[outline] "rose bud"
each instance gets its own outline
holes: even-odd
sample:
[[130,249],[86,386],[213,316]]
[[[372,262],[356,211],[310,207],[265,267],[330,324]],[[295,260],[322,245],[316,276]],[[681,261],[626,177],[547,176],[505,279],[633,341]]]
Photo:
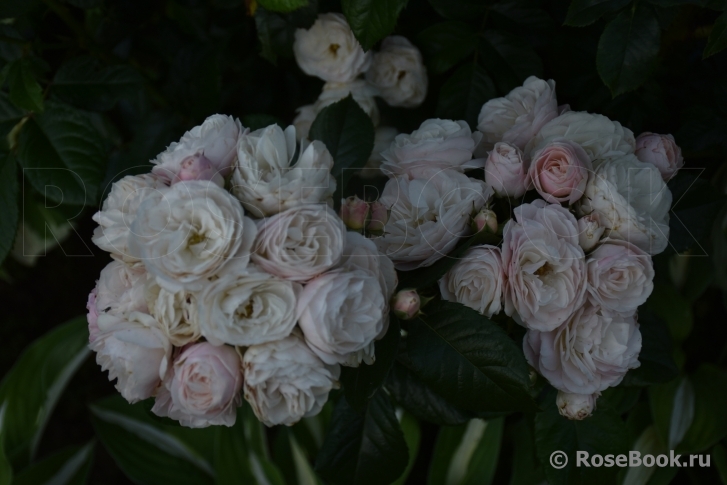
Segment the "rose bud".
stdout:
[[484,230],[493,234],[497,233],[498,227],[497,217],[493,210],[487,209],[483,209],[473,218],[472,227],[473,231],[480,232]]
[[367,230],[375,234],[382,234],[383,232],[389,216],[387,207],[379,201],[376,201],[370,204],[370,219],[367,225]]
[[599,224],[598,217],[594,214],[587,215],[578,219],[579,243],[584,252],[590,252],[598,243],[605,230],[605,228]]
[[224,179],[217,169],[213,165],[203,154],[199,153],[194,155],[186,157],[180,164],[180,170],[173,178],[172,183],[195,180],[209,180],[215,182],[217,185],[224,186]]
[[595,408],[596,399],[599,393],[593,394],[576,394],[559,391],[556,400],[557,407],[561,415],[571,420],[582,420],[590,416]]
[[342,199],[341,218],[349,229],[360,231],[365,227],[367,218],[369,211],[369,204],[354,195],[343,200]]
[[397,317],[403,320],[408,320],[414,318],[419,312],[421,301],[420,297],[416,291],[417,290],[403,290],[398,292],[394,297],[392,307]]
[[673,135],[662,135],[648,132],[644,132],[636,138],[635,154],[638,159],[643,162],[652,164],[657,167],[664,181],[671,179],[675,174],[684,164],[680,147],[676,144]]

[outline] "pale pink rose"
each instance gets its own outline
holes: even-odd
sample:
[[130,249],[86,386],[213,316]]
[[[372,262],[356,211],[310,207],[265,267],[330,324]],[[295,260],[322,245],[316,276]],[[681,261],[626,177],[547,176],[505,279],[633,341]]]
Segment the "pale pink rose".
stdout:
[[599,305],[606,309],[621,312],[633,312],[646,301],[653,289],[654,268],[651,258],[647,253],[627,241],[606,238],[590,255],[587,260],[588,286],[589,298],[594,305]]
[[503,269],[500,248],[493,246],[484,245],[471,248],[439,281],[439,287],[443,299],[460,303],[471,308],[488,317],[500,312],[502,308],[502,300],[506,277]]
[[671,134],[663,135],[648,132],[644,132],[636,138],[636,147],[635,154],[639,160],[646,163],[650,163],[657,167],[661,174],[664,181],[670,180],[684,164],[681,149],[675,142],[674,138]]
[[557,389],[564,392],[578,394],[591,394],[603,391],[609,387],[618,385],[629,370],[639,367],[638,357],[642,340],[634,313],[626,314],[611,312],[586,303],[569,318],[566,323],[547,333],[529,329],[523,341],[523,348],[527,361]]
[[504,142],[497,142],[489,153],[485,165],[485,181],[494,189],[496,194],[501,197],[520,197],[524,195],[526,191],[530,189],[532,184],[528,174],[529,160],[525,159],[521,150],[517,147]]
[[92,343],[96,339],[99,332],[97,321],[98,317],[98,312],[96,306],[96,300],[97,288],[94,288],[89,295],[86,307],[88,311],[87,315],[87,319],[89,332],[89,343]]
[[578,219],[579,243],[586,254],[596,247],[605,231],[606,228],[601,224],[599,214],[594,212],[594,213],[584,216]]
[[505,312],[527,328],[547,331],[555,329],[568,319],[584,302],[587,282],[584,252],[578,242],[578,231],[576,219],[568,210],[556,204],[547,204],[544,200],[538,199],[531,203],[518,206],[515,210],[515,218],[508,222],[503,230],[502,264],[507,277],[505,292]]
[[181,161],[179,172],[174,175],[171,182],[173,184],[181,181],[202,180],[209,180],[214,182],[218,185],[224,185],[224,179],[220,173],[206,157],[203,154],[199,153],[187,157]]
[[120,261],[114,260],[101,270],[95,291],[94,300],[96,307],[97,314],[125,315],[133,311],[148,312],[148,308],[145,296],[145,285],[147,278],[147,273],[143,266],[136,267],[128,265]]
[[99,313],[97,321],[98,332],[90,345],[91,350],[96,352],[96,361],[104,371],[109,371],[109,380],[117,379],[116,387],[119,392],[128,402],[133,403],[153,396],[167,370],[172,351],[172,345],[155,319],[149,315],[138,311],[134,311],[127,315],[118,315]]
[[589,175],[593,168],[587,153],[576,143],[563,138],[554,140],[535,153],[529,169],[529,175],[536,190],[547,201],[553,203],[567,202],[573,204],[582,197],[585,190]]
[[177,420],[185,427],[199,428],[215,425],[233,426],[236,419],[236,411],[241,403],[240,392],[243,382],[241,358],[232,346],[215,346],[206,342],[185,346],[181,353],[176,359],[170,373],[166,377],[152,410],[156,415]]

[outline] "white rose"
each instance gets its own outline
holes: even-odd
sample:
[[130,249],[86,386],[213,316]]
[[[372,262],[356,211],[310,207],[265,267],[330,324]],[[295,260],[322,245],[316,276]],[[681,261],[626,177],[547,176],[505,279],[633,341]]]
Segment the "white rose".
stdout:
[[385,126],[386,127],[378,127],[375,132],[374,145],[372,153],[364,166],[359,173],[359,176],[363,178],[372,178],[382,175],[381,166],[384,160],[382,153],[388,149],[398,134],[397,128]]
[[342,221],[334,211],[325,205],[309,205],[289,209],[276,215],[260,221],[252,259],[263,270],[283,278],[295,281],[306,281],[326,271],[339,263],[343,250],[346,229]]
[[388,176],[407,175],[411,178],[418,176],[423,171],[434,168],[462,171],[483,166],[485,160],[472,160],[472,155],[482,136],[479,132],[472,133],[466,122],[437,119],[431,119],[423,121],[419,128],[410,134],[401,134],[397,135],[388,150],[383,151],[381,155],[384,159],[381,169]]
[[356,367],[362,362],[372,364],[374,360],[374,341],[384,330],[387,303],[378,279],[369,272],[360,270],[334,270],[309,281],[300,295],[298,302],[298,323],[311,349],[327,364],[339,364]]
[[578,218],[579,244],[586,253],[590,252],[594,248],[596,247],[605,231],[605,227],[601,226],[599,214],[594,212],[594,213]]
[[296,323],[296,296],[301,290],[300,284],[280,279],[272,275],[258,270],[250,265],[245,269],[239,271],[233,267],[205,288],[200,296],[201,331],[203,336],[214,345],[228,344],[238,346],[246,346],[255,345],[283,338],[289,335]]
[[117,379],[115,387],[126,400],[133,403],[153,396],[167,370],[172,351],[172,345],[164,334],[158,322],[150,315],[140,312],[132,312],[126,316],[108,314],[99,314],[97,322],[99,333],[90,345],[91,350],[96,352],[96,360],[103,370],[109,372],[109,380]]
[[147,280],[145,286],[145,296],[149,312],[159,323],[164,333],[174,346],[180,347],[200,339],[201,333],[199,324],[198,307],[196,295],[192,292],[183,289],[178,291],[170,291],[160,286],[156,278],[151,275]]
[[517,87],[504,97],[491,99],[484,104],[479,115],[477,129],[484,134],[485,148],[489,150],[496,143],[502,141],[524,149],[526,145],[543,126],[558,115],[558,109],[555,91],[555,84],[553,80],[546,81],[531,76],[526,79],[521,87]]
[[346,82],[351,81],[368,69],[371,61],[371,53],[366,53],[356,39],[344,16],[338,13],[319,14],[314,24],[308,29],[296,29],[293,49],[296,60],[302,71],[309,75],[318,77],[328,82]]
[[300,106],[296,111],[296,116],[293,121],[296,131],[296,139],[300,141],[308,138],[309,132],[312,124],[318,114],[313,104]]
[[505,276],[502,265],[501,252],[498,247],[484,245],[469,249],[462,259],[455,264],[439,281],[439,287],[444,300],[459,302],[489,317],[500,312],[502,308],[503,287],[505,286]]
[[594,305],[599,305],[608,310],[623,312],[630,312],[634,311],[647,300],[653,289],[654,270],[651,258],[648,254],[626,241],[609,239],[605,239],[589,256],[586,263],[589,283],[588,288],[589,297]]
[[523,196],[532,186],[532,182],[528,174],[529,164],[529,160],[525,159],[521,150],[515,146],[501,142],[497,142],[489,153],[485,163],[485,180],[494,190],[497,195],[501,197],[507,197],[518,198]]
[[559,391],[556,400],[556,404],[561,415],[572,420],[582,420],[590,416],[595,408],[596,399],[600,393],[588,394],[576,394]]
[[578,231],[576,219],[568,210],[556,204],[547,204],[544,200],[538,199],[531,203],[518,206],[515,210],[515,220],[510,220],[506,225],[503,232],[502,261],[507,280],[505,295],[505,312],[527,328],[547,331],[561,326],[584,301],[587,281],[584,253],[578,242]]
[[363,110],[371,119],[374,126],[378,126],[380,118],[378,107],[374,98],[378,93],[376,89],[364,80],[360,79],[349,82],[330,82],[325,84],[319,97],[313,105],[316,115],[328,106],[345,98],[350,94],[353,98]]
[[101,271],[96,288],[95,305],[99,315],[104,314],[123,316],[135,311],[147,313],[147,303],[145,297],[145,283],[148,275],[143,267],[132,267],[119,261],[112,261]]
[[390,215],[384,229],[384,235],[374,240],[379,250],[393,261],[397,269],[406,271],[430,265],[448,254],[456,245],[459,239],[471,233],[470,221],[473,215],[487,203],[493,194],[493,189],[482,181],[469,178],[465,175],[452,170],[434,171],[422,173],[425,178],[418,178],[410,180],[404,176],[393,178],[388,181],[379,200],[383,204],[390,210]]
[[633,155],[612,159],[600,165],[589,179],[584,195],[577,207],[579,214],[597,214],[599,221],[609,237],[628,241],[652,255],[662,252],[668,246],[669,226],[669,212],[672,200],[671,192],[665,184],[658,169],[653,165],[641,162]]
[[635,141],[633,132],[619,123],[599,114],[594,114],[583,112],[568,111],[548,122],[527,145],[524,152],[530,156],[556,138],[565,138],[578,144],[585,150],[595,167],[604,160],[634,153]]
[[427,93],[428,79],[427,74],[420,51],[407,39],[401,36],[389,36],[382,41],[380,51],[374,54],[371,66],[366,73],[366,79],[379,90],[381,96],[389,105],[413,108],[420,105],[423,101]]
[[330,153],[321,141],[303,142],[297,160],[293,162],[296,151],[295,127],[290,126],[284,131],[277,125],[271,125],[266,128],[244,135],[240,138],[238,148],[238,161],[234,171],[232,192],[240,200],[247,211],[259,218],[271,215],[295,206],[323,202],[330,198],[336,187],[336,180],[329,174],[334,162]]
[[128,244],[130,229],[139,206],[149,195],[168,188],[166,184],[156,176],[152,174],[125,176],[113,184],[111,190],[103,203],[101,210],[94,214],[93,220],[100,225],[94,230],[92,241],[100,248],[111,253],[112,257],[130,264],[139,263],[139,260],[131,255],[128,248]]
[[565,324],[551,331],[545,332],[529,329],[523,342],[523,349],[528,362],[557,389],[564,392],[579,394],[593,394],[619,384],[629,369],[637,368],[640,364],[638,358],[641,347],[641,335],[634,314],[626,315],[605,310],[586,304],[575,312]]
[[227,346],[215,346],[205,342],[184,347],[170,371],[165,377],[164,384],[160,389],[152,410],[156,415],[177,420],[184,426],[192,428],[201,428],[213,425],[233,426],[236,420],[236,412],[241,403],[240,391],[243,380],[240,357],[234,348]]
[[238,138],[243,130],[239,121],[229,116],[217,114],[209,117],[202,124],[195,127],[183,135],[179,142],[174,142],[152,162],[154,166],[152,172],[167,182],[172,183],[188,180],[211,180],[222,187],[225,177],[230,174],[234,163]]
[[230,258],[245,264],[248,260],[256,234],[255,222],[244,216],[244,211],[235,197],[213,183],[204,181],[193,181],[175,184],[165,192],[148,197],[140,206],[133,224],[129,244],[131,254],[143,261],[148,271],[158,277],[160,284],[171,291],[178,291],[183,288],[191,289],[218,272]]
[[387,302],[391,299],[398,283],[397,275],[393,263],[389,258],[378,251],[373,241],[356,232],[348,231],[346,234],[346,240],[342,257],[339,267],[349,270],[362,270],[370,273],[378,279]]
[[330,390],[339,387],[338,380],[341,368],[337,365],[331,366],[325,364],[313,353],[299,334],[295,332],[286,338],[264,344],[251,346],[247,349],[243,358],[244,380],[244,397],[250,404],[258,419],[268,426],[283,424],[291,426],[303,418],[317,415],[327,401]]

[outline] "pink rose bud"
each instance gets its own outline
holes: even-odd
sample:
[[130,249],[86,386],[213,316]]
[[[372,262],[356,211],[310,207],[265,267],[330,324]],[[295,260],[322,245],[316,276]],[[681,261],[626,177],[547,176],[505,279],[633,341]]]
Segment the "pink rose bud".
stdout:
[[656,134],[648,132],[644,132],[636,138],[635,156],[642,162],[652,164],[656,166],[660,172],[664,181],[668,181],[685,164],[682,156],[680,147],[676,144],[673,136],[669,134],[665,135]]
[[353,230],[360,231],[365,227],[367,218],[369,211],[369,204],[354,195],[342,201],[341,214],[341,218],[347,227]]
[[475,232],[480,232],[484,230],[491,233],[497,233],[498,227],[498,223],[496,214],[492,210],[486,209],[482,209],[473,219],[472,225]]
[[582,197],[585,190],[589,175],[592,170],[592,164],[588,155],[581,146],[569,140],[562,138],[551,142],[537,152],[533,157],[529,172],[530,177],[536,190],[546,201],[556,204],[565,202],[572,204]]
[[593,249],[599,242],[606,228],[599,224],[598,217],[594,214],[583,216],[578,220],[579,244],[586,254]]
[[414,318],[419,312],[421,304],[421,300],[416,290],[401,290],[394,297],[392,308],[397,317],[403,320],[408,320]]
[[377,200],[370,205],[370,219],[366,230],[376,234],[382,234],[389,216],[387,207]]
[[203,154],[199,153],[185,158],[180,164],[179,171],[172,180],[172,184],[183,181],[204,180],[210,180],[220,185],[224,185],[224,178],[215,168],[209,159],[207,159]]
[[582,420],[590,416],[595,408],[596,399],[601,393],[591,394],[575,394],[559,391],[556,400],[557,407],[561,415],[572,420]]

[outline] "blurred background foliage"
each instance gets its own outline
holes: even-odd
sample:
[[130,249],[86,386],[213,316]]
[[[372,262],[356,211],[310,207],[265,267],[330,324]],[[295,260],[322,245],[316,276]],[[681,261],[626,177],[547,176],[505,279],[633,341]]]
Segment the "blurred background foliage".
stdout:
[[[398,483],[466,483],[618,483],[727,483],[727,372],[727,220],[723,202],[727,179],[727,2],[720,0],[453,0],[3,0],[0,4],[0,262],[0,376],[0,484],[13,483],[320,483],[312,464],[322,444],[334,408],[291,428],[264,430],[245,406],[234,429],[187,430],[151,416],[142,404],[128,407],[117,395],[86,350],[85,305],[87,295],[109,257],[91,244],[92,216],[113,181],[125,175],[149,171],[149,161],[185,131],[215,112],[231,114],[253,129],[273,123],[290,124],[297,107],[314,102],[323,82],[302,74],[291,55],[294,29],[311,26],[317,12],[344,11],[361,43],[370,48],[391,32],[408,37],[422,50],[431,80],[425,104],[411,111],[380,105],[383,123],[407,133],[432,116],[467,120],[473,128],[481,105],[490,98],[504,95],[531,74],[556,80],[559,103],[609,116],[633,130],[674,134],[687,162],[682,176],[670,183],[674,196],[671,249],[656,258],[657,286],[640,318],[644,340],[641,369],[628,375],[623,385],[604,393],[595,416],[577,425],[559,418],[550,398],[539,416],[516,414],[481,421],[454,408],[415,410],[417,395],[425,400],[427,389],[410,387],[405,366],[393,366],[386,387],[408,411],[396,414],[409,451],[407,460],[392,456],[393,477],[407,469]],[[618,476],[557,473],[541,464],[559,443],[548,436],[563,435],[574,446],[592,446],[577,440],[602,434],[618,450],[711,452],[712,468],[650,470],[645,476],[621,469]],[[319,469],[328,481],[339,482],[325,466]],[[355,416],[337,408],[333,420]],[[352,427],[366,433],[368,424],[354,420]],[[441,428],[434,423],[463,423]]]

